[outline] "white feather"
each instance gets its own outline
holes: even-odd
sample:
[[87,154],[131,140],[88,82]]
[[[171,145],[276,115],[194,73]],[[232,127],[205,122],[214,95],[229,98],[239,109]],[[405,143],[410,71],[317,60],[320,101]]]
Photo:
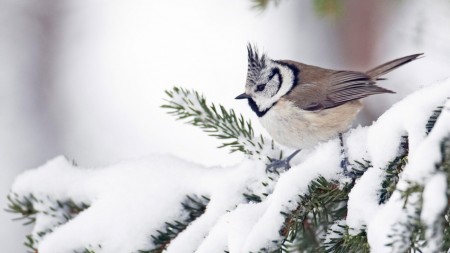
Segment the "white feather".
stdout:
[[281,86],[277,93],[271,97],[266,95],[270,90],[264,91],[266,92],[262,94],[258,94],[253,91],[253,87],[249,87],[247,93],[251,94],[255,94],[252,96],[260,111],[266,110],[273,106],[280,98],[290,91],[293,86],[294,78],[294,72],[288,67],[284,65],[279,64],[271,60],[267,60],[266,64],[267,64],[265,69],[261,71],[261,75],[263,78],[268,76],[270,74],[270,70],[274,68],[278,68],[280,70],[280,74],[282,78]]

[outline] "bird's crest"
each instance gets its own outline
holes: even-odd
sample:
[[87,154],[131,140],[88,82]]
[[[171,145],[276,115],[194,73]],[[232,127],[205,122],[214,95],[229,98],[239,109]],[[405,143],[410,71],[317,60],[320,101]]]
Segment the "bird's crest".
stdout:
[[261,71],[266,67],[266,62],[267,58],[265,54],[264,53],[260,55],[255,45],[252,46],[249,42],[247,46],[248,54],[248,69],[247,84],[250,85],[255,85],[258,80],[260,76]]

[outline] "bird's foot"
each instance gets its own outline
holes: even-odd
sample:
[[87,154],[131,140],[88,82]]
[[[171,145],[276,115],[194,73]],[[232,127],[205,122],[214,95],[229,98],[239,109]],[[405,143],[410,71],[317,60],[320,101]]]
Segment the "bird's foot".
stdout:
[[276,159],[270,159],[270,164],[268,164],[266,168],[266,172],[276,173],[279,174],[279,170],[282,169],[284,170],[282,171],[286,171],[291,168],[290,162],[294,156],[295,157],[301,150],[301,149],[295,151],[285,159],[280,159],[282,160]]
[[345,151],[342,133],[339,133],[340,144],[341,148],[341,157],[342,157],[340,165],[343,170],[344,177],[345,176],[350,178],[354,181],[357,177],[356,173],[352,171],[349,171],[350,164],[348,160],[348,157]]
[[353,180],[355,180],[357,177],[356,173],[354,171],[350,171],[351,166],[346,155],[342,159],[340,164],[342,169],[343,169],[343,174],[344,176],[352,179]]

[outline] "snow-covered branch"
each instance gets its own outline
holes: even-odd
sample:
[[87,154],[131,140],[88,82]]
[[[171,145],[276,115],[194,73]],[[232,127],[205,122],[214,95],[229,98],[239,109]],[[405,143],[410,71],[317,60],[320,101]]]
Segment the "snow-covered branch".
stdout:
[[174,87],[166,92],[169,98],[163,108],[170,109],[169,113],[175,115],[179,119],[186,120],[190,124],[199,127],[210,135],[216,137],[225,142],[218,148],[229,147],[231,152],[239,151],[244,153],[250,157],[266,161],[269,159],[282,159],[282,149],[271,140],[261,135],[255,135],[250,121],[245,121],[242,115],[238,115],[232,110],[227,110],[221,105],[217,107],[214,103],[208,105],[204,96],[195,91],[188,90],[178,87]]
[[199,93],[176,88],[168,92],[169,99],[164,107],[180,118],[226,141],[223,145],[260,159],[249,159],[234,167],[222,168],[206,168],[172,157],[151,156],[139,160],[124,162],[107,168],[91,169],[78,168],[61,156],[38,168],[25,172],[16,179],[9,196],[11,211],[21,214],[34,224],[31,248],[36,248],[41,253],[88,252],[128,253],[133,252],[225,252],[235,253],[284,251],[311,252],[370,252],[403,251],[416,248],[428,252],[450,248],[450,224],[448,218],[448,201],[450,166],[450,79],[418,91],[396,104],[371,126],[352,129],[344,135],[344,142],[351,166],[358,178],[353,180],[343,175],[339,140],[335,139],[317,145],[313,150],[303,151],[290,169],[278,175],[266,173],[266,159],[281,151],[267,137],[255,137],[249,122],[220,106],[208,105]]

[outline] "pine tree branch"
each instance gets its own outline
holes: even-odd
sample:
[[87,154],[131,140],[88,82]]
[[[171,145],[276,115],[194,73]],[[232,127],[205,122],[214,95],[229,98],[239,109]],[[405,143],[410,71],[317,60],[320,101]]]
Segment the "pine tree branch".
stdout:
[[217,106],[214,104],[207,104],[206,99],[196,91],[192,91],[177,87],[173,87],[171,90],[167,90],[166,93],[169,98],[161,107],[169,110],[168,113],[174,115],[179,120],[185,120],[190,124],[200,128],[209,135],[217,138],[223,142],[218,148],[228,147],[231,153],[238,151],[242,152],[250,157],[265,161],[272,159],[281,159],[283,154],[281,149],[275,145],[274,141],[266,138],[261,135],[255,136],[250,120],[246,122],[242,115],[238,115],[232,110],[226,110],[222,105]]
[[278,6],[279,3],[280,5],[281,0],[251,0],[252,4],[252,8],[257,10],[262,11],[266,10],[270,4],[271,3],[272,3],[276,6]]
[[[292,210],[284,214],[284,225],[278,230],[283,240],[275,239],[271,242],[279,248],[273,252],[370,252],[365,226],[356,235],[346,223],[348,195],[356,181],[344,185],[344,181],[330,180],[323,177],[319,177],[309,183],[307,191],[296,199],[295,193],[289,201],[289,208],[280,210]],[[403,202],[396,202],[404,205],[406,221],[396,223],[390,235],[392,248],[408,252],[420,252],[427,247],[429,235],[444,239],[439,245],[445,252],[450,246],[450,214],[449,207],[438,209],[441,215],[431,222],[422,221],[420,216],[423,210],[426,187],[424,181],[408,181],[402,176],[410,170],[406,170],[409,156],[408,137],[403,136],[395,158],[386,167],[381,169],[385,172],[379,187],[379,204],[390,203],[393,192],[400,194]],[[223,141],[222,147],[227,147],[232,152],[239,151],[251,157],[267,161],[271,158],[281,156],[281,150],[261,135],[255,137],[250,121],[245,121],[242,115],[237,116],[233,110],[227,110],[222,106],[207,104],[205,99],[197,92],[176,87],[166,92],[169,98],[163,107],[178,118],[184,120]],[[76,203],[70,200],[55,200],[41,196],[22,196],[12,193],[8,197],[9,203],[7,211],[20,214],[27,224],[34,223],[38,214],[46,215],[56,222],[45,229],[27,237],[26,245],[35,252],[40,239],[55,227],[71,219],[90,206],[83,203]],[[155,247],[138,252],[156,253],[164,252],[168,244],[192,222],[203,214],[209,202],[207,197],[188,196],[181,204],[182,219],[165,222],[161,229],[150,237]],[[267,178],[257,180],[241,188],[248,187],[244,195],[249,202],[262,202],[271,193],[278,181],[278,175],[267,174]],[[450,192],[450,136],[441,140],[442,136],[436,135],[440,138],[442,161],[436,161],[424,177],[430,177],[436,174],[447,177],[446,193],[448,202]],[[432,130],[438,119],[445,108],[439,106],[429,118],[425,127],[427,134],[434,134]],[[357,178],[372,166],[371,161],[354,161]],[[74,252],[92,253],[98,249],[83,246]],[[269,248],[263,248],[258,252],[268,252]],[[291,203],[296,203],[297,208],[293,211]],[[431,142],[435,148],[437,142]]]
[[442,224],[436,224],[436,226],[442,226],[443,234],[442,250],[444,252],[450,248],[450,137],[449,137],[442,141],[441,148],[441,152],[443,156],[442,162],[438,170],[444,172],[447,176],[447,197],[448,201],[446,211],[445,209],[444,215],[442,219]]
[[187,215],[185,214],[183,219],[173,221],[165,223],[164,229],[157,231],[158,235],[151,235],[152,240],[154,247],[148,250],[140,250],[139,253],[160,253],[164,252],[171,241],[180,233],[187,228],[188,225],[203,214],[206,209],[206,207],[210,200],[208,197],[204,196],[199,197],[195,195],[187,195],[185,200],[181,204],[183,212],[187,212]]
[[[286,218],[285,225],[280,233],[286,238],[282,245],[287,247],[290,252],[298,251],[303,252],[325,252],[322,235],[333,225],[336,220],[344,219],[347,213],[347,207],[348,193],[351,189],[351,185],[347,185],[343,187],[339,187],[339,182],[329,181],[322,177],[320,177],[309,184],[308,189],[308,193],[299,197],[299,201],[297,209],[289,214],[285,213]],[[339,246],[335,246],[337,249]]]
[[[53,232],[53,228],[63,224],[72,219],[82,211],[88,208],[90,206],[85,203],[76,203],[71,200],[62,201],[58,200],[53,200],[49,197],[43,199],[39,198],[32,194],[28,196],[20,196],[17,194],[12,192],[7,196],[8,202],[8,207],[4,210],[21,216],[15,220],[26,220],[25,225],[29,225],[35,223],[37,214],[41,214],[50,217],[50,219],[56,221],[52,226],[27,236],[24,245],[33,252],[37,252],[36,246],[45,235]],[[39,209],[35,207],[39,205]]]
[[402,172],[408,161],[409,145],[408,136],[402,136],[402,138],[397,155],[394,160],[390,161],[385,171],[384,179],[381,185],[380,191],[380,195],[379,204],[385,203],[391,196],[394,191],[399,180],[399,176],[401,172]]
[[331,226],[326,233],[325,240],[323,244],[318,252],[337,253],[357,252],[362,253],[369,253],[370,251],[369,243],[367,241],[367,235],[365,229],[361,230],[358,234],[354,235],[350,235],[349,231],[349,227],[345,225],[345,220],[340,220]]
[[[443,212],[441,217],[437,217],[435,222],[430,227],[423,223],[420,217],[423,209],[423,197],[425,186],[422,182],[410,181],[406,180],[407,187],[403,189],[396,188],[404,202],[403,207],[408,218],[405,222],[397,222],[392,229],[393,233],[389,234],[391,241],[388,246],[398,249],[406,249],[410,252],[421,252],[430,245],[426,234],[431,235],[435,238],[440,238],[444,236],[449,224],[445,222],[449,218],[444,216],[448,211],[448,203],[447,206],[447,211]],[[421,175],[425,178],[428,178],[440,172],[444,172],[447,177],[447,200],[450,192],[449,183],[450,179],[450,136],[441,140],[441,151],[442,157],[440,162],[436,164],[436,170],[428,175]],[[438,107],[430,117],[426,126],[427,134],[430,133],[443,109],[443,107]],[[446,244],[445,241],[441,244]]]

